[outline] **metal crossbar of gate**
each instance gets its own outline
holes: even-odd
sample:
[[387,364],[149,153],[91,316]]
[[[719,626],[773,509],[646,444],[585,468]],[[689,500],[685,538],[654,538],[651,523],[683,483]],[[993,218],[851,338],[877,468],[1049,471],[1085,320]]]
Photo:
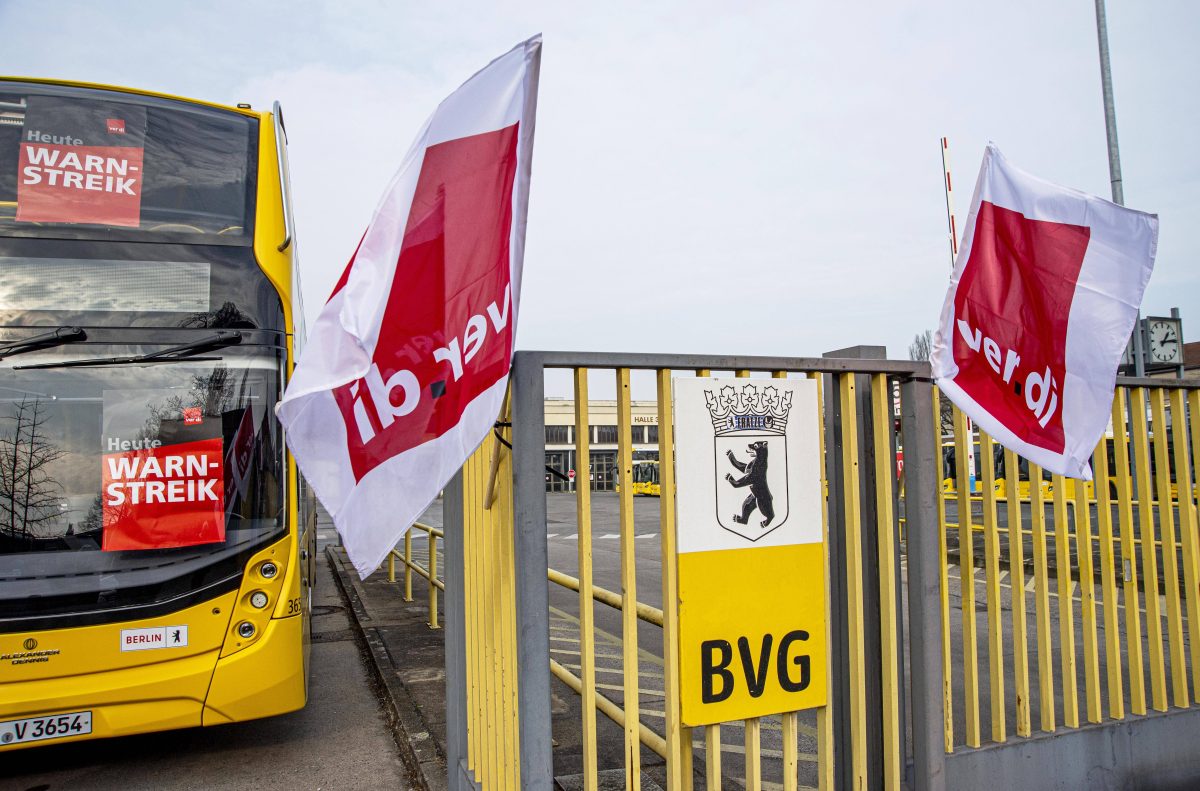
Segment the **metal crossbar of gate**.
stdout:
[[[884,360],[875,346],[817,359],[518,352],[508,405],[496,429],[446,491],[444,548],[448,750],[451,788],[582,788],[653,788],[971,788],[998,781],[1038,788],[1053,776],[1065,788],[1097,783],[1116,789],[1151,766],[1164,780],[1200,777],[1200,761],[1186,738],[1200,708],[1188,708],[1200,687],[1198,562],[1195,459],[1200,453],[1200,391],[1165,380],[1120,380],[1110,434],[1095,451],[1096,484],[1065,482],[1002,450],[939,399],[924,364]],[[816,379],[822,396],[811,419],[822,426],[828,610],[828,706],[819,709],[689,729],[680,722],[672,382],[679,377],[712,375]],[[589,388],[616,390],[618,494],[595,494],[582,484],[547,509],[544,410],[546,376],[569,376],[575,405],[575,459],[589,459]],[[634,378],[655,390],[661,498],[635,501],[632,487],[631,382]],[[989,675],[980,691],[980,642]],[[1083,687],[1086,722],[1080,723],[1078,688]],[[970,455],[977,457],[978,480],[968,474]],[[1032,612],[1037,640],[1031,642],[1027,621]]]

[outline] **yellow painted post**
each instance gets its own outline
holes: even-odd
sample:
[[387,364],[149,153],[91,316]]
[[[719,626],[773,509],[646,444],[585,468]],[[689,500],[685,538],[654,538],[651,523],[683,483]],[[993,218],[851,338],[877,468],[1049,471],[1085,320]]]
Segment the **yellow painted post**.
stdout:
[[[507,788],[506,779],[511,764],[516,763],[509,758],[515,754],[508,740],[505,679],[507,651],[504,617],[505,610],[504,583],[505,574],[503,549],[505,524],[502,511],[503,505],[496,507],[503,495],[494,483],[496,500],[489,504],[485,489],[485,507],[490,506],[491,526],[489,537],[492,555],[492,577],[493,605],[489,613],[492,620],[493,649],[492,664],[493,670],[491,690],[494,701],[495,737],[497,748],[497,764],[495,770],[495,783],[497,788]],[[496,466],[497,472],[502,463],[502,459]],[[488,478],[492,481],[492,475],[489,471]],[[497,448],[497,454],[502,452]]]
[[706,790],[709,791],[718,791],[722,788],[721,765],[721,747],[720,724],[705,725]]
[[[1187,622],[1194,701],[1200,701],[1200,601],[1198,601],[1200,581],[1197,565],[1200,561],[1200,540],[1197,535],[1197,518],[1196,505],[1191,493],[1194,491],[1190,455],[1188,451],[1185,403],[1183,390],[1172,390],[1170,396],[1174,453],[1174,468],[1176,472],[1183,556],[1184,586],[1186,590]],[[1193,427],[1200,419],[1200,415],[1193,411],[1192,415]]]
[[1109,717],[1116,720],[1124,719],[1123,659],[1120,648],[1120,629],[1117,612],[1118,606],[1116,579],[1117,570],[1114,565],[1113,533],[1109,470],[1108,441],[1103,436],[1099,442],[1094,456],[1095,464],[1097,519],[1100,547],[1108,704]]
[[[830,705],[817,708],[818,791],[834,791],[834,750],[833,719]],[[828,488],[825,449],[825,432],[824,421],[823,382],[822,375],[816,372],[810,372],[807,377],[816,383],[817,395],[817,413],[814,417],[817,423],[817,435],[819,439],[819,465],[822,490],[826,495],[821,497],[822,511],[822,535],[825,546],[829,547]],[[828,647],[832,645],[831,624],[827,617],[826,622],[826,641],[827,651],[825,659],[827,689],[831,688],[829,677],[830,667]],[[830,571],[826,563],[825,568],[825,591],[826,601],[830,601]]]
[[501,563],[498,534],[503,521],[500,514],[502,506],[489,498],[488,490],[495,488],[495,496],[499,496],[499,489],[493,482],[493,469],[498,470],[500,464],[498,443],[493,441],[492,463],[487,471],[481,464],[481,478],[486,482],[481,493],[483,506],[487,511],[485,540],[489,567],[487,586],[490,598],[485,615],[487,620],[488,642],[487,692],[490,706],[490,749],[494,754],[491,760],[492,788],[504,788],[507,751],[504,729],[505,720],[503,686],[503,631],[502,627],[503,599],[501,589]]
[[1002,607],[1000,587],[1000,547],[995,486],[994,440],[981,429],[979,433],[981,486],[983,506],[986,593],[987,599],[989,674],[989,686],[992,741],[1000,743],[1007,740],[1004,658],[1004,637],[1001,619]]
[[1063,723],[1065,727],[1077,728],[1079,724],[1076,660],[1072,562],[1071,557],[1071,537],[1065,495],[1066,484],[1063,476],[1055,474],[1052,480],[1055,547],[1055,574],[1057,582],[1059,613],[1060,677],[1063,697]]
[[464,591],[467,595],[467,674],[470,682],[467,688],[467,709],[470,719],[470,726],[468,730],[468,766],[479,778],[484,746],[480,716],[480,697],[484,683],[479,671],[479,557],[478,546],[475,542],[475,533],[478,526],[478,506],[475,495],[476,484],[475,455],[467,459],[467,468],[463,475],[463,537],[462,550],[467,572],[464,576]]
[[463,513],[464,607],[466,668],[467,714],[467,765],[469,770],[475,771],[479,753],[477,709],[477,693],[478,679],[475,660],[475,640],[478,609],[475,602],[474,549],[474,531],[475,513],[472,486],[474,474],[474,456],[468,458],[463,470],[462,480],[463,492]]
[[[494,538],[496,515],[494,509],[488,509],[482,516],[481,553],[483,565],[482,595],[483,669],[484,720],[487,775],[481,782],[482,787],[488,788],[499,783],[503,742],[499,737],[500,717],[497,711],[497,696],[496,692],[498,671],[496,644],[496,627],[494,615],[497,609]],[[486,475],[481,464],[478,496],[482,507],[486,509]],[[494,446],[494,440],[490,435],[487,441],[490,448]]]
[[1146,420],[1146,396],[1144,388],[1131,389],[1131,425],[1133,437],[1138,503],[1138,520],[1142,554],[1142,568],[1145,590],[1146,634],[1149,648],[1150,686],[1154,710],[1167,710],[1167,699],[1159,589],[1160,581],[1156,554],[1150,467],[1150,456]]
[[675,505],[673,413],[671,369],[661,369],[656,372],[660,493],[660,532],[663,617],[664,699],[667,752],[667,777],[668,791],[679,791],[691,788],[691,761],[692,743],[691,728],[683,728],[680,718],[679,688],[678,595]]
[[484,491],[485,481],[482,455],[477,461],[473,484],[475,505],[478,515],[476,528],[477,568],[477,604],[478,610],[477,627],[479,634],[477,654],[479,666],[478,682],[480,743],[479,766],[481,784],[491,782],[491,767],[494,761],[489,713],[491,681],[489,671],[489,659],[487,635],[487,623],[490,616],[488,589],[486,538],[490,525],[490,514],[484,510]]
[[[477,513],[476,535],[477,591],[477,613],[478,647],[476,652],[478,665],[478,683],[480,746],[478,762],[479,780],[481,784],[489,783],[491,778],[491,766],[494,761],[489,713],[490,693],[489,657],[487,635],[487,623],[490,616],[489,601],[487,591],[489,582],[486,543],[491,515],[483,507],[485,481],[481,456],[477,461],[473,484],[475,505]],[[492,441],[488,437],[485,446]]]
[[412,542],[411,529],[404,534],[404,573],[405,589],[404,600],[409,602],[413,601],[412,582]]
[[759,718],[751,718],[744,721],[745,787],[747,791],[761,791],[762,785],[761,771],[760,722]]
[[847,671],[850,681],[850,749],[854,788],[864,788],[867,781],[866,757],[867,753],[865,683],[863,573],[860,501],[859,448],[854,374],[839,374],[842,445],[843,511],[845,519],[846,573],[847,577],[848,665]]
[[496,609],[493,614],[496,631],[496,668],[495,689],[498,729],[497,740],[501,747],[501,755],[498,768],[497,782],[501,788],[517,788],[516,773],[519,769],[519,762],[510,758],[519,752],[515,723],[515,715],[517,707],[515,692],[515,614],[513,610],[514,566],[513,561],[511,505],[512,488],[508,481],[511,471],[511,454],[505,449],[496,448],[501,457],[494,476],[489,471],[489,478],[495,491],[491,510],[493,521],[492,529],[496,576]]
[[[937,507],[939,542],[939,571],[940,589],[943,698],[945,752],[949,754],[953,751],[954,736],[952,659],[949,594],[949,571],[945,499],[941,491],[940,481],[945,477],[945,469],[938,474],[939,488],[936,499]],[[943,465],[941,430],[942,431],[941,397],[938,387],[932,387],[933,423],[936,432],[937,464]]]
[[594,612],[593,596],[592,533],[590,491],[591,485],[588,374],[587,368],[578,368],[574,371],[576,478],[576,498],[578,547],[580,635],[580,662],[583,766],[584,791],[595,791],[598,787],[598,770],[596,704]]
[[629,368],[619,368],[616,372],[618,440],[620,535],[622,589],[623,701],[625,712],[626,791],[641,791],[641,766],[639,725],[640,721],[639,690],[635,542],[632,485],[631,413],[630,374]]
[[[492,514],[485,506],[486,476],[483,453],[479,453],[473,482],[474,494],[478,516],[476,539],[478,574],[479,687],[480,707],[481,751],[479,763],[479,781],[483,787],[490,787],[495,781],[495,758],[494,729],[491,714],[493,679],[491,665],[490,643],[488,638],[492,607],[489,591],[490,586],[488,542],[491,530]],[[489,435],[481,448],[491,448],[493,440]]]
[[1119,387],[1115,391],[1112,413],[1114,436],[1114,463],[1118,502],[1118,516],[1121,546],[1121,567],[1125,620],[1125,638],[1129,675],[1130,711],[1136,715],[1143,715],[1147,713],[1142,644],[1141,612],[1136,548],[1131,499],[1131,476],[1128,438],[1131,430],[1126,423],[1126,389]]
[[1162,546],[1163,572],[1167,617],[1168,643],[1170,655],[1171,685],[1175,707],[1187,707],[1189,702],[1180,595],[1175,522],[1170,483],[1170,458],[1168,450],[1168,430],[1166,425],[1164,392],[1162,388],[1155,388],[1150,391],[1154,439],[1153,443],[1155,478]]
[[1053,650],[1050,620],[1049,589],[1044,497],[1042,484],[1042,469],[1037,465],[1029,463],[1031,508],[1032,548],[1034,563],[1035,591],[1035,612],[1038,666],[1040,727],[1043,732],[1054,732],[1056,728],[1055,697],[1053,670]]
[[953,411],[954,417],[957,503],[958,507],[959,562],[963,655],[963,689],[965,714],[966,744],[971,747],[979,747],[981,743],[979,703],[977,628],[975,597],[972,510],[968,457],[974,451],[972,437],[968,435],[965,416],[956,406]]
[[[504,452],[499,471],[499,480],[502,490],[499,495],[501,505],[497,533],[500,537],[503,575],[502,580],[502,594],[501,625],[503,629],[503,643],[502,660],[505,679],[502,688],[505,694],[504,713],[505,717],[504,740],[506,755],[515,756],[519,751],[518,732],[519,726],[515,583],[516,579],[515,542],[512,473],[512,453]],[[510,759],[505,765],[508,788],[517,789],[521,787],[520,762]]]
[[[1090,503],[1087,494],[1087,488],[1082,480],[1074,480],[1075,528],[1080,590],[1086,709],[1088,722],[1097,723],[1102,719],[1099,672],[1099,658],[1095,595],[1095,583],[1090,511]],[[1094,478],[1098,478],[1098,472],[1093,470]]]
[[[396,581],[395,576],[395,553],[394,549],[388,552],[388,579],[389,583],[393,583]],[[408,532],[406,531],[405,535],[407,536]]]
[[[499,618],[495,615],[501,611],[502,603],[500,594],[497,537],[499,519],[497,509],[492,508],[487,511],[486,532],[484,536],[486,568],[485,632],[487,649],[486,661],[488,706],[488,722],[490,761],[490,782],[497,788],[501,786],[507,749],[503,737],[503,712],[500,686],[501,670]],[[486,484],[481,492],[482,503],[486,509],[488,505]],[[500,452],[492,439],[494,453]],[[489,473],[480,477],[490,479]]]
[[429,564],[429,625],[431,629],[440,629],[438,614],[438,589],[435,583],[437,579],[437,537],[431,532],[427,532]]
[[485,787],[506,788],[507,758],[511,754],[505,731],[506,715],[504,707],[504,631],[502,622],[504,610],[502,587],[502,561],[500,549],[504,504],[500,502],[501,490],[498,479],[502,449],[492,436],[488,438],[491,454],[480,459],[480,500],[484,513],[482,540],[487,564],[485,586],[487,600],[484,614],[487,651],[486,660],[486,674],[488,710],[490,785]]
[[[798,712],[787,712],[782,714],[781,720],[783,787],[784,791],[797,791],[798,781]],[[787,379],[787,371],[774,371],[772,377],[778,379]],[[822,447],[821,456],[821,478],[824,479],[824,458]],[[819,426],[821,417],[820,398],[818,394],[818,403],[817,418]],[[811,378],[816,380],[819,393],[819,377],[814,374]],[[823,438],[823,426],[817,435]],[[818,763],[822,759],[818,755]]]
[[788,712],[783,714],[781,718],[783,791],[798,791],[798,770],[799,766],[798,753],[798,712]]
[[875,441],[874,453],[876,488],[875,494],[880,610],[881,692],[881,711],[883,739],[883,772],[884,788],[888,791],[898,791],[901,783],[900,723],[898,702],[901,690],[898,675],[899,656],[895,568],[895,528],[892,481],[896,478],[891,444],[893,412],[892,394],[885,374],[875,374],[871,376],[872,428]]
[[[488,658],[486,634],[486,623],[488,615],[485,537],[487,533],[488,514],[483,510],[483,480],[480,455],[478,451],[473,460],[473,473],[471,477],[471,495],[475,517],[474,540],[466,545],[474,548],[476,589],[475,594],[475,621],[476,703],[477,746],[475,771],[482,786],[490,782],[490,767],[493,759],[491,752],[491,739],[488,713],[490,684],[487,669]],[[484,447],[490,447],[490,437],[484,441]]]
[[1004,449],[1005,488],[1009,534],[1009,549],[1014,656],[1014,683],[1016,699],[1016,731],[1019,736],[1028,737],[1031,733],[1031,715],[1029,701],[1028,635],[1025,590],[1024,518],[1021,505],[1019,460],[1013,451]]
[[506,747],[503,730],[504,718],[501,689],[503,681],[501,662],[501,631],[499,623],[502,605],[499,587],[499,563],[496,530],[501,522],[499,508],[489,501],[488,490],[493,476],[489,467],[498,466],[500,449],[494,439],[489,438],[492,461],[486,469],[481,458],[480,473],[480,502],[485,510],[483,542],[486,567],[485,592],[485,642],[486,648],[485,667],[489,764],[489,787],[502,789],[504,781]]
[[482,784],[487,758],[485,747],[485,721],[483,716],[485,680],[482,670],[482,583],[480,571],[481,561],[478,539],[480,532],[480,505],[477,492],[478,486],[478,464],[477,455],[470,458],[471,472],[464,480],[467,503],[464,508],[470,516],[468,527],[471,531],[468,540],[464,541],[464,550],[471,566],[472,588],[472,600],[471,637],[468,641],[469,658],[473,668],[472,694],[471,698],[473,713],[472,752],[473,762],[471,766]]

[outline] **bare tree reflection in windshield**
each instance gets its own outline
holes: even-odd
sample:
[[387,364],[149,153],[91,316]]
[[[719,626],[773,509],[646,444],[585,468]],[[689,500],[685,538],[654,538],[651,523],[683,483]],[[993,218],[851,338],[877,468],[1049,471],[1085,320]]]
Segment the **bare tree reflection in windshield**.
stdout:
[[24,397],[13,404],[11,414],[0,417],[4,423],[5,433],[0,436],[0,530],[10,539],[32,545],[40,539],[56,538],[53,529],[60,522],[62,498],[61,487],[51,474],[49,467],[65,453],[45,437],[45,429],[47,418],[45,406],[39,398]]

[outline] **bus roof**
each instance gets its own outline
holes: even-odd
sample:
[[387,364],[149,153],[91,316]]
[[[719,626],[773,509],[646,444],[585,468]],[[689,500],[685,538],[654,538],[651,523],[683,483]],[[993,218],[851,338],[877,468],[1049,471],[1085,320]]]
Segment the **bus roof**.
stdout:
[[159,92],[98,83],[43,78],[0,75],[0,83],[9,81],[103,90],[164,99],[209,107],[258,118],[266,114],[252,109],[222,104]]

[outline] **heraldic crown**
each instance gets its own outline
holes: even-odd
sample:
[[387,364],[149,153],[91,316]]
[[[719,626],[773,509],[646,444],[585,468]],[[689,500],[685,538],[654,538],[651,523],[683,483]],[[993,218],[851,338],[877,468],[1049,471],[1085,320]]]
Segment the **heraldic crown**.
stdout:
[[753,384],[746,384],[740,387],[725,385],[716,393],[709,390],[704,391],[715,433],[719,435],[733,432],[753,430],[784,434],[792,404],[792,393],[788,391],[782,392],[774,386],[759,387]]

